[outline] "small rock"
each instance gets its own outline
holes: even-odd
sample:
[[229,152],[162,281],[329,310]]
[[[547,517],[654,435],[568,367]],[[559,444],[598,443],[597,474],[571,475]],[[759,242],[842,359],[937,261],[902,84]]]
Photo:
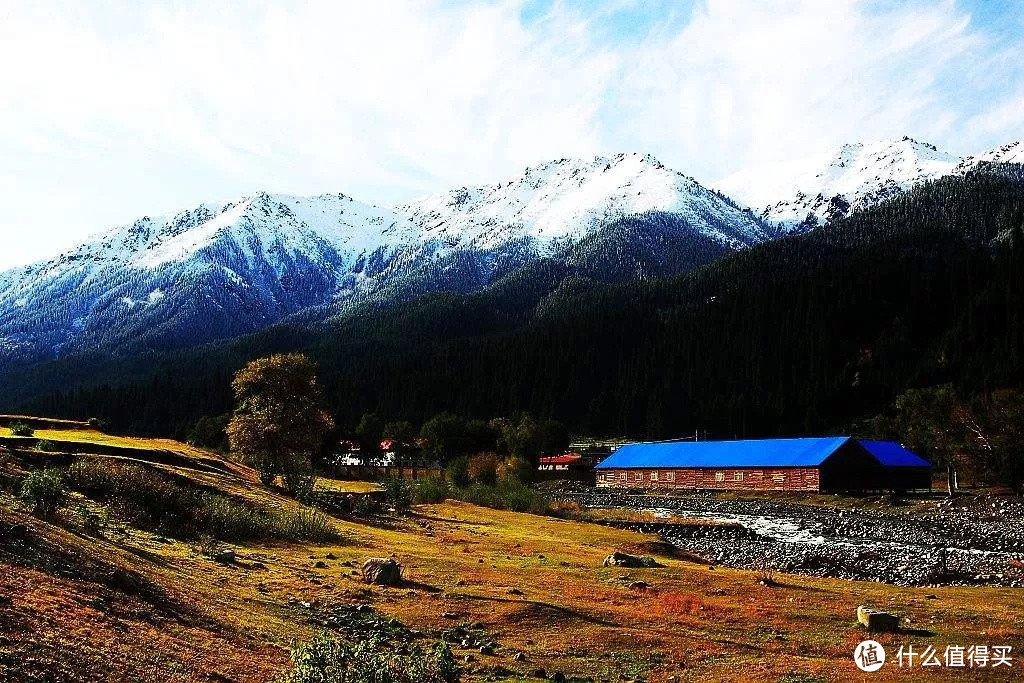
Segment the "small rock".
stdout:
[[400,583],[402,579],[401,573],[402,569],[400,564],[392,558],[370,558],[363,563],[362,570],[363,579],[365,583],[388,586],[396,585]]
[[564,683],[566,679],[565,675],[560,672],[555,672],[550,675],[549,680],[553,681],[557,683]]
[[325,558],[329,560],[333,560],[337,559],[335,555],[333,553],[329,552],[325,555]]
[[614,566],[632,568],[659,567],[663,566],[651,557],[630,555],[619,551],[616,551],[604,558],[603,566],[610,567]]
[[328,568],[328,566],[326,562],[322,561],[318,561],[314,564],[314,568],[320,569],[324,569]]
[[648,588],[649,584],[643,581],[635,581],[630,583],[628,587],[632,589],[644,590]]
[[535,678],[543,679],[547,679],[547,671],[543,668],[536,668],[532,673]]
[[454,619],[458,617],[458,615],[456,612],[446,611],[441,614],[442,617],[448,619]]
[[521,651],[516,653],[512,658],[516,661],[521,662],[526,660],[526,655],[522,652]]
[[509,595],[514,595],[519,596],[524,595],[523,591],[520,590],[516,588],[511,588],[507,591]]
[[857,608],[857,618],[860,623],[871,632],[897,632],[899,629],[899,617],[894,614],[874,610],[866,606],[862,605]]
[[233,549],[225,548],[217,551],[213,554],[212,559],[217,562],[224,564],[232,564],[235,560],[235,553]]
[[494,647],[489,644],[480,646],[479,651],[481,654],[490,656],[494,654]]

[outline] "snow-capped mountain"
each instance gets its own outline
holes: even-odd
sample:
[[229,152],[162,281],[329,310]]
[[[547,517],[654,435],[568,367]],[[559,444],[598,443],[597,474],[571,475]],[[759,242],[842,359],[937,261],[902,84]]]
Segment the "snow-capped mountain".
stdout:
[[1009,163],[1024,164],[1024,140],[1019,140],[986,151],[979,154],[965,157],[957,164],[955,172],[962,173],[972,170],[986,163]]
[[737,209],[691,178],[666,167],[650,155],[620,154],[613,157],[597,157],[589,161],[564,159],[528,168],[520,175],[494,185],[459,189],[425,198],[401,207],[423,229],[426,236],[487,248],[516,237],[529,238],[547,250],[555,250],[560,245],[580,239],[600,226],[625,216],[653,211],[675,213],[686,217],[696,230],[737,246],[763,240],[767,235],[762,225],[737,215]]
[[813,228],[895,196],[922,182],[952,173],[961,159],[953,155],[939,150],[933,145],[904,137],[870,143],[845,144],[831,157],[824,169],[797,178],[792,196],[765,207],[761,215],[766,219],[781,226],[788,231],[799,231]]
[[[393,302],[433,290],[473,291],[535,258],[578,259],[590,264],[613,264],[627,241],[631,260],[657,256],[656,272],[688,268],[727,250],[741,248],[769,237],[771,233],[750,213],[649,156],[634,154],[588,160],[561,160],[526,169],[524,173],[493,185],[457,189],[392,209],[363,204],[341,194],[306,197],[261,194],[222,204],[205,204],[163,219],[146,217],[107,232],[51,260],[0,273],[0,359],[38,360],[78,351],[165,348],[195,344],[261,329],[290,315],[329,306],[331,310],[365,301]],[[599,238],[601,232],[621,219],[651,212],[660,216],[625,229],[619,224],[607,241]],[[569,251],[586,239],[587,249],[572,256]],[[647,272],[641,262],[632,272],[640,277]],[[628,272],[615,267],[615,278]]]

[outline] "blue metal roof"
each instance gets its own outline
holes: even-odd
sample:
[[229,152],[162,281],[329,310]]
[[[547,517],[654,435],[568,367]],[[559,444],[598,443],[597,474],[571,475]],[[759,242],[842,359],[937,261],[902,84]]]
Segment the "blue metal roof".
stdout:
[[754,440],[692,442],[686,441],[625,444],[599,464],[597,469],[660,467],[695,468],[726,467],[811,467],[820,465],[848,441],[849,436],[829,437],[768,439]]
[[859,440],[860,444],[885,467],[931,467],[931,463],[894,441]]

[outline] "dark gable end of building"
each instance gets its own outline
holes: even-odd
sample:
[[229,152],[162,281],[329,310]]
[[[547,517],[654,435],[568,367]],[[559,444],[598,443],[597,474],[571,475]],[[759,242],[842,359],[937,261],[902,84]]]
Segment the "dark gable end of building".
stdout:
[[[806,438],[694,442],[688,441],[626,444],[597,466],[597,485],[602,487],[804,491],[852,491],[921,488],[930,488],[930,464],[913,455],[913,474],[888,466],[861,442],[848,437],[810,437]],[[911,467],[911,460],[902,454],[899,462],[903,468]],[[870,442],[878,451],[883,449],[880,445],[892,442]],[[893,459],[895,451],[888,445],[884,449]]]

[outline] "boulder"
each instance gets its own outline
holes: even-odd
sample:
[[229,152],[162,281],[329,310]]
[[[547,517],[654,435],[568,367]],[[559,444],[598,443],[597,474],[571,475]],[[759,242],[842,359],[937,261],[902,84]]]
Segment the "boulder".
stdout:
[[865,628],[872,632],[897,632],[899,629],[899,617],[894,614],[878,611],[863,605],[857,607],[857,619]]
[[231,564],[235,562],[235,553],[233,549],[227,548],[222,548],[214,552],[212,559],[217,562],[224,564]]
[[608,567],[642,568],[649,567],[664,567],[650,556],[637,556],[617,551],[604,558],[603,566]]
[[400,564],[392,558],[369,558],[362,564],[362,576],[365,583],[388,586],[399,585],[402,579],[402,569]]

